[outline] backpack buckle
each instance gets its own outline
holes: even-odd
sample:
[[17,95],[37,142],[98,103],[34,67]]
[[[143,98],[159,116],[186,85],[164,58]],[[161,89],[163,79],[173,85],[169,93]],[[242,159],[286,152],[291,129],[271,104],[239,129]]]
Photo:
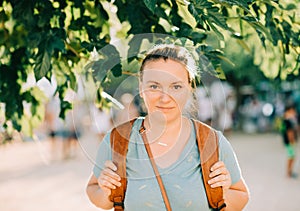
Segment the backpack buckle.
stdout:
[[114,197],[113,204],[114,208],[117,209],[123,210],[124,208],[124,200],[123,202],[122,197],[118,196],[116,197]]
[[211,209],[214,211],[221,211],[226,207],[226,203],[223,203],[222,205],[216,208]]
[[116,208],[120,208],[124,209],[124,202],[113,202],[113,206]]

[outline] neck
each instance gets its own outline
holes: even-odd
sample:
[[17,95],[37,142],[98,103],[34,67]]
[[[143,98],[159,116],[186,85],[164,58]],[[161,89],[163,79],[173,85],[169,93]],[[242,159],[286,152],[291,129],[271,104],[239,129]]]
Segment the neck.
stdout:
[[190,121],[185,117],[181,116],[174,121],[163,121],[165,122],[158,121],[150,116],[146,116],[144,123],[146,129],[146,133],[149,143],[164,149],[171,148],[177,143],[182,142],[183,145],[187,142],[183,141],[178,141],[181,140],[187,140],[187,137],[190,131],[190,125],[188,121]]
[[179,118],[172,120],[166,120],[163,116],[149,115],[145,117],[145,128],[146,128],[148,132],[158,132],[161,134],[167,133],[170,131],[180,131],[181,126],[182,128],[183,119],[184,117],[182,116]]

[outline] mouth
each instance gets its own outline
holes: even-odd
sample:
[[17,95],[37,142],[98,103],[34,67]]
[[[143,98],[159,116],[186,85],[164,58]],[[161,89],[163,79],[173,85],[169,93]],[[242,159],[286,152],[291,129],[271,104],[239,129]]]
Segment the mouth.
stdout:
[[176,107],[172,107],[160,106],[156,106],[156,108],[158,108],[160,110],[165,111],[169,111],[174,109]]

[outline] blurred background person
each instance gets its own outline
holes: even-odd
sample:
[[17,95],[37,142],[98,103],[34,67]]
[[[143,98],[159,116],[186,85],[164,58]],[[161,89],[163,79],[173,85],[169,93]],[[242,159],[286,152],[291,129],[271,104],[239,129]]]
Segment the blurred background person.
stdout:
[[59,118],[59,112],[60,108],[58,95],[56,95],[49,99],[49,100],[47,104],[46,103],[45,116],[45,125],[48,137],[51,143],[50,145],[51,149],[50,148],[52,159],[55,160],[56,160],[57,156],[57,151],[58,145],[57,141],[59,134],[59,129],[62,128],[63,124],[62,120],[60,119]]
[[218,124],[220,128],[224,133],[225,136],[227,136],[232,132],[233,126],[233,114],[235,109],[236,103],[236,101],[235,96],[233,92],[231,92],[226,95],[226,99],[221,105],[219,108],[219,122]]
[[78,145],[78,139],[80,138],[81,134],[81,130],[79,126],[80,124],[78,117],[77,108],[76,111],[73,107],[73,110],[67,112],[66,115],[63,128],[61,132],[62,139],[63,143],[62,150],[63,155],[63,159],[70,159],[76,157]]
[[106,133],[112,128],[112,119],[109,111],[107,111],[101,108],[97,108],[93,103],[90,107],[91,116],[92,126],[92,131],[97,135],[99,139],[97,140],[101,141]]
[[209,125],[213,124],[212,123],[213,115],[213,105],[209,97],[209,95],[204,88],[200,87],[199,86],[196,90],[196,99],[198,99],[197,105],[198,107],[198,116],[199,120]]
[[67,111],[65,119],[59,118],[60,108],[60,101],[58,95],[54,95],[49,101],[46,105],[45,114],[45,127],[47,135],[50,141],[51,149],[50,148],[52,159],[54,160],[61,159],[68,159],[73,157],[76,155],[77,145],[78,145],[77,141],[81,134],[81,111],[79,110],[79,106],[77,106],[71,110]]
[[297,114],[295,109],[294,104],[288,103],[285,108],[282,124],[282,131],[283,139],[287,153],[288,160],[287,161],[287,176],[290,177],[294,177],[298,176],[294,173],[294,167],[296,152],[297,130],[298,126],[297,119]]

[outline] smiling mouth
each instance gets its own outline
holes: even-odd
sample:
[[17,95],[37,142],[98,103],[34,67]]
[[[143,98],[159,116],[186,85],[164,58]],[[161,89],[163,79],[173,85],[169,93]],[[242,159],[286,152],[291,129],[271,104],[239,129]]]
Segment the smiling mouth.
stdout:
[[158,106],[156,107],[160,110],[167,110],[165,111],[170,110],[174,109],[174,107],[164,107]]

